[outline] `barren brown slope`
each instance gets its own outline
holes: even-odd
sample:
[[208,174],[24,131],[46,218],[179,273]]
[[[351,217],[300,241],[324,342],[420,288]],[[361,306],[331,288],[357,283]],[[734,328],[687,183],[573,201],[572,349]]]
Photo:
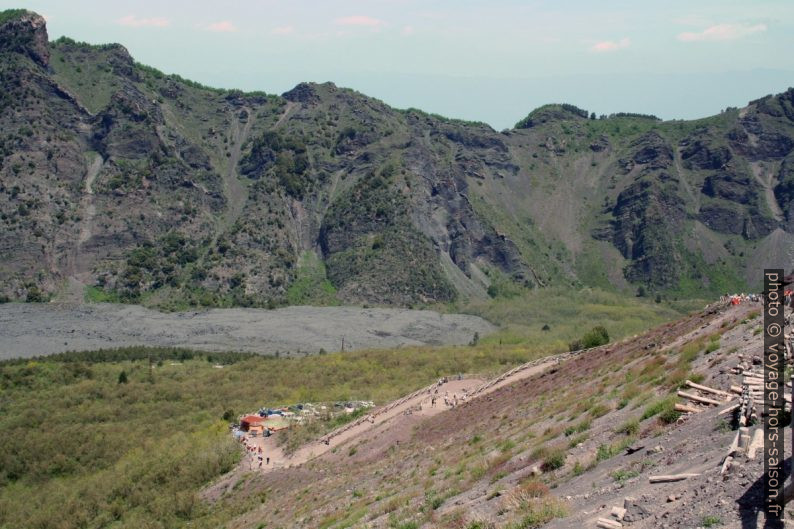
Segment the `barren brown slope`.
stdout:
[[[530,516],[563,527],[589,527],[630,495],[637,498],[637,527],[695,527],[707,516],[715,516],[728,526],[739,526],[741,516],[753,516],[757,463],[740,462],[728,482],[719,478],[720,463],[736,433],[710,409],[678,421],[670,412],[676,389],[688,378],[703,379],[703,383],[727,390],[735,377],[727,372],[738,354],[758,350],[760,342],[754,335],[759,305],[736,308],[712,308],[628,340],[579,354],[542,373],[497,389],[452,410],[426,417],[417,414],[402,417],[390,428],[379,428],[332,448],[330,452],[299,467],[250,476],[217,497],[217,501],[233,503],[260,495],[265,499],[227,526],[241,528],[267,526],[300,527],[410,527],[467,527],[478,520],[496,527],[520,527]],[[703,475],[677,484],[649,485],[648,475],[694,471]],[[626,456],[626,447],[643,448]],[[667,504],[670,494],[681,498]]]

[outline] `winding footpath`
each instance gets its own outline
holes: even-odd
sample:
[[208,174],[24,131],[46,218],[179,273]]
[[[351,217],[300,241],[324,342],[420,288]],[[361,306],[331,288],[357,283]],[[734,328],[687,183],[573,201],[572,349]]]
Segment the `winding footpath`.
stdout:
[[[285,454],[281,447],[276,444],[275,436],[247,438],[245,442],[256,449],[261,448],[264,455],[270,457],[270,463],[262,466],[261,471],[267,472],[282,468],[288,468],[302,465],[325,454],[349,442],[360,438],[382,427],[387,428],[390,424],[403,415],[410,414],[429,417],[454,409],[444,405],[443,394],[466,396],[465,401],[477,399],[516,382],[539,374],[569,358],[584,351],[575,351],[537,359],[516,367],[489,381],[478,378],[451,379],[443,384],[437,383],[427,386],[377,409],[349,424],[343,426],[304,446],[291,455]],[[258,468],[258,463],[255,463],[256,453],[252,453],[240,463],[243,470],[253,470]],[[438,400],[435,407],[431,406],[431,399],[436,388]]]

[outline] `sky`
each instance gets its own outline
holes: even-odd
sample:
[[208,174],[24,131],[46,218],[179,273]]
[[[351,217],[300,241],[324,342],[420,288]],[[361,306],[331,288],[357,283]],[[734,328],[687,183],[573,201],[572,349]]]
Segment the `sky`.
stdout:
[[755,1],[668,0],[534,1],[508,0],[165,0],[114,1],[100,0],[0,0],[0,8],[24,7],[46,16],[50,39],[65,35],[82,42],[123,44],[138,61],[212,86],[281,93],[303,81],[330,81],[380,99],[397,108],[413,107],[455,118],[483,121],[498,129],[508,128],[542,103],[568,102],[602,115],[620,111],[650,113],[666,119],[694,119],[794,86],[794,4],[791,0]]

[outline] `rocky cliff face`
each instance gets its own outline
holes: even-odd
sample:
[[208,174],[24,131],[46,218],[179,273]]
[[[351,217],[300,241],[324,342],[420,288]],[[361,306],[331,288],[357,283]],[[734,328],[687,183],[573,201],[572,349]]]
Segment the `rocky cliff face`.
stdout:
[[46,27],[46,22],[43,17],[38,14],[22,10],[5,11],[0,28],[0,50],[4,52],[20,53],[26,55],[41,66],[47,67],[49,61],[49,45]]
[[4,297],[36,300],[61,292],[67,283],[92,287],[92,296],[174,307],[187,305],[276,305],[288,302],[344,302],[410,304],[500,293],[500,285],[531,288],[550,285],[593,284],[638,285],[685,295],[701,288],[716,290],[743,288],[757,281],[759,266],[789,266],[794,239],[794,90],[753,101],[747,107],[695,122],[662,122],[652,117],[627,114],[598,118],[572,105],[548,105],[530,114],[512,130],[498,132],[483,124],[455,121],[415,111],[397,111],[376,100],[330,84],[301,84],[281,97],[212,89],[136,64],[121,45],[91,46],[64,39],[50,43],[40,16],[20,10],[0,17],[0,155],[1,286]]

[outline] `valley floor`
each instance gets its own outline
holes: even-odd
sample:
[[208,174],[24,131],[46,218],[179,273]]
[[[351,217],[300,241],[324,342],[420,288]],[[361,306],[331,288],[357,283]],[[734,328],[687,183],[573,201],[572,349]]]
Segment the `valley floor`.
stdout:
[[9,303],[0,305],[0,360],[19,357],[29,357],[78,350],[90,350],[139,345],[158,347],[183,347],[208,351],[229,351],[271,354],[311,353],[374,348],[395,348],[407,346],[468,344],[476,335],[485,336],[496,328],[480,317],[421,310],[344,307],[320,307],[298,306],[274,310],[254,309],[216,309],[176,313],[162,313],[134,305],[98,304],[75,305],[69,304],[30,304]]

